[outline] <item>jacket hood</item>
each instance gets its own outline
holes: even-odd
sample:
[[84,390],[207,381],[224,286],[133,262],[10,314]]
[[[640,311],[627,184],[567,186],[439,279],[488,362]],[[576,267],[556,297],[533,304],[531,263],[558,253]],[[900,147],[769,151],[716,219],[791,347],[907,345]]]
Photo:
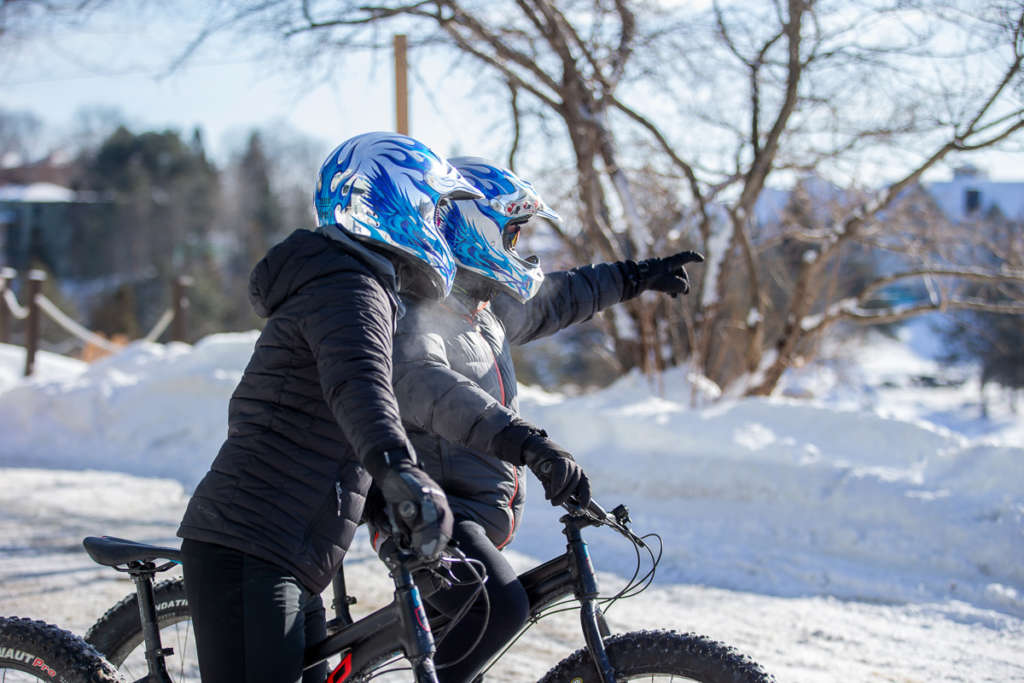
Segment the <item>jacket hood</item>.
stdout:
[[366,249],[351,239],[340,240],[322,233],[299,229],[295,231],[284,240],[273,246],[254,268],[250,276],[249,287],[249,299],[257,315],[266,318],[289,297],[311,281],[342,271],[348,271],[361,266],[384,283],[385,288],[394,299],[396,288],[396,278],[394,268],[387,259]]

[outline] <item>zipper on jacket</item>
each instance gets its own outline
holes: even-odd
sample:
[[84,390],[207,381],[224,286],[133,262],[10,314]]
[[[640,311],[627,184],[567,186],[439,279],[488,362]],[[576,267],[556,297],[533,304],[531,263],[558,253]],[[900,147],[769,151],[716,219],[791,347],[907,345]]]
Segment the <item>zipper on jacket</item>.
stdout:
[[342,516],[342,505],[343,493],[340,481],[335,481],[335,487],[337,506],[337,516],[340,517]]
[[[479,333],[479,323],[476,316],[489,305],[488,300],[480,303],[476,310],[471,313],[465,313],[454,310],[454,309],[442,302],[440,306],[460,316],[473,325],[474,329]],[[490,343],[484,335],[480,335],[491,354],[495,370],[496,370],[499,387],[501,406],[506,407],[506,398],[504,384],[503,380],[497,360],[497,356]]]
[[[501,406],[502,404],[503,408],[506,404],[505,397],[505,390],[502,377],[496,355],[491,348],[492,357],[494,362],[494,366],[496,371],[499,385]],[[488,346],[490,349],[490,345],[488,342]]]
[[516,527],[516,522],[514,510],[515,499],[518,492],[519,484],[519,467],[512,465],[513,476],[514,480],[514,488],[508,504],[508,508],[510,519],[510,530],[506,538],[499,544],[495,547],[499,550],[506,546],[512,539],[514,535]]

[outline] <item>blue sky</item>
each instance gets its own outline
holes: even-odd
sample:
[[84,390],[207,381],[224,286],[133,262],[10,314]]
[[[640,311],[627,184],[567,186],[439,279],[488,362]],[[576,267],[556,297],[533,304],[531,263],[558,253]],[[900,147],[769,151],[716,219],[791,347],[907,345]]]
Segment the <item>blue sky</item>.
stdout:
[[[99,21],[87,31],[65,32],[18,45],[0,55],[0,108],[33,111],[58,138],[69,129],[76,112],[84,107],[112,107],[120,110],[131,127],[137,130],[175,128],[188,132],[196,125],[202,127],[207,145],[214,157],[223,158],[240,135],[253,127],[286,125],[324,142],[326,152],[346,137],[369,130],[395,129],[394,73],[391,53],[361,54],[346,58],[345,71],[312,87],[280,62],[222,56],[235,53],[214,42],[170,74],[167,67],[184,43],[180,37],[193,34],[195,27],[187,23],[160,29],[146,23],[143,17],[130,17],[122,22]],[[473,138],[486,138],[486,126],[475,126],[473,114],[459,114],[473,107],[465,101],[473,84],[443,80],[444,88],[432,93],[423,84],[428,78],[433,80],[439,67],[412,50],[409,76],[411,133],[445,154],[466,153],[466,142],[479,154]]]
[[[83,28],[58,32],[0,50],[0,108],[32,111],[44,120],[58,141],[65,137],[76,112],[83,107],[98,106],[118,108],[134,130],[174,128],[187,132],[200,125],[210,154],[222,162],[253,127],[289,126],[322,142],[324,154],[346,137],[369,130],[395,128],[393,64],[390,52],[351,55],[332,77],[313,86],[282,62],[240,58],[240,52],[254,52],[253,45],[228,44],[226,37],[211,42],[178,69],[167,74],[168,66],[198,27],[185,11],[181,22],[168,21],[166,13],[129,7],[115,16],[98,15]],[[467,79],[463,70],[453,77],[439,60],[412,49],[409,74],[411,133],[443,154],[471,154],[503,158],[508,144],[506,129],[498,123],[506,111],[494,109],[495,101],[471,97],[480,84]],[[997,179],[1023,179],[1021,155],[988,153],[967,158]],[[947,180],[958,159],[928,175],[928,180]]]

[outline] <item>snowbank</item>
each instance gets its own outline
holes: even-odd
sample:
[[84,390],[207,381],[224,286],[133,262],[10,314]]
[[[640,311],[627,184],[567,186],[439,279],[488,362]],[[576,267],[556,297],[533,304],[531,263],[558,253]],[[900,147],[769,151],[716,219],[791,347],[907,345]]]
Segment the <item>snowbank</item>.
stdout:
[[206,470],[227,431],[227,401],[239,379],[257,336],[253,333],[212,335],[193,346],[176,342],[168,345],[137,342],[88,366],[77,362],[66,366],[44,360],[38,377],[9,387],[0,396],[0,462],[9,466],[91,468],[173,478],[191,488]]
[[[34,375],[30,382],[44,382],[71,377],[84,371],[88,365],[80,361],[44,351],[39,351],[36,356],[34,370]],[[26,381],[23,377],[25,361],[25,350],[21,347],[4,344],[0,344],[0,394],[20,382]]]
[[[658,531],[666,543],[659,579],[786,596],[827,596],[880,602],[962,601],[1015,615],[1024,615],[1024,448],[991,428],[980,438],[922,418],[909,399],[885,403],[886,391],[911,391],[911,386],[875,387],[852,401],[849,382],[829,399],[814,402],[775,398],[726,401],[701,409],[690,409],[691,386],[681,369],[666,373],[655,388],[635,374],[596,394],[572,398],[521,387],[522,412],[575,453],[592,477],[597,498],[606,505],[629,504],[638,531]],[[227,402],[253,347],[255,333],[210,336],[193,346],[137,344],[89,366],[47,359],[35,380],[0,383],[0,466],[107,470],[176,479],[189,491],[206,470],[226,432]],[[540,559],[560,544],[552,510],[535,489],[513,549]],[[633,565],[622,547],[596,539],[593,548],[603,568],[627,571]],[[13,355],[8,347],[0,347],[0,368]],[[879,365],[887,351],[882,344],[873,351]]]

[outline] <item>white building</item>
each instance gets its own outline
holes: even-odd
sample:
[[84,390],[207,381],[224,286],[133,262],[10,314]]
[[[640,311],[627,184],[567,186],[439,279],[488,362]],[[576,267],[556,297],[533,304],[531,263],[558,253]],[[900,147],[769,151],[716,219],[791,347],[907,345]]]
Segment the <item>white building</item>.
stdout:
[[989,179],[986,173],[971,165],[956,168],[952,181],[930,183],[925,186],[943,212],[955,222],[984,217],[996,208],[1005,217],[1012,220],[1024,220],[1024,182],[996,181]]

